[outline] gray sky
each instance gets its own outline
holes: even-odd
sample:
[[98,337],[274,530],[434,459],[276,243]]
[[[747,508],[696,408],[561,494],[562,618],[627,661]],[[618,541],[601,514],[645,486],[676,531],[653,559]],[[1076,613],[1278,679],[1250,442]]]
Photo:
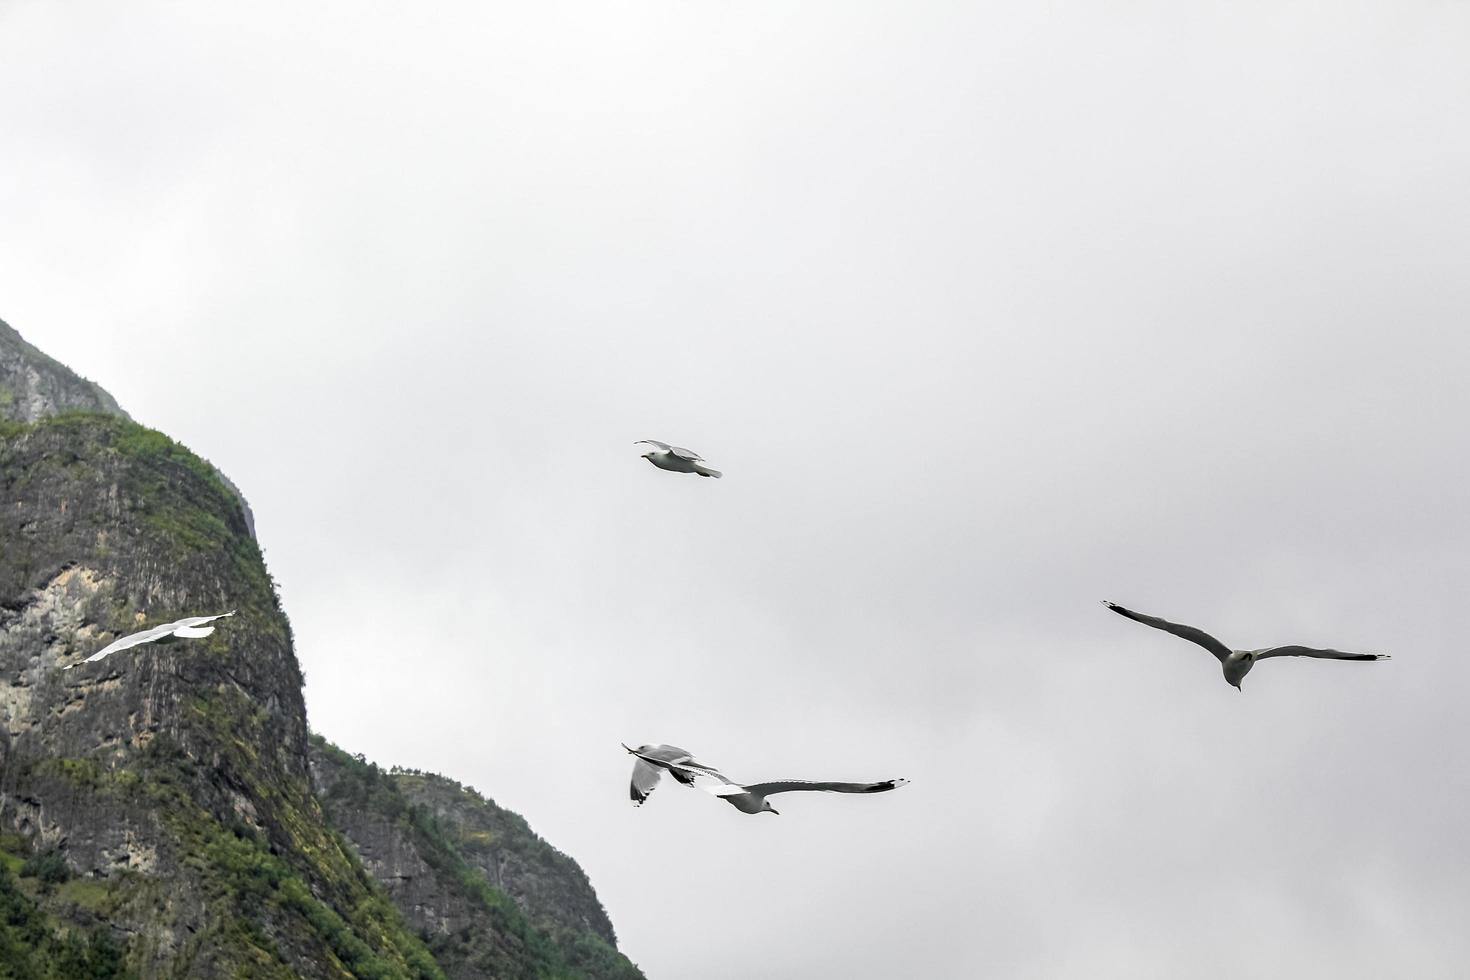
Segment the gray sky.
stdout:
[[[1470,8],[1455,3],[949,4],[647,2],[580,4],[88,4],[0,3],[0,314],[34,344],[107,387],[130,412],[219,464],[245,490],[297,636],[312,726],[354,753],[450,774],[517,810],[590,874],[628,953],[654,977],[1459,977],[1470,958],[1470,742],[1465,736],[1470,378]],[[620,742],[672,741],[741,779],[910,777],[913,786],[880,798],[787,797],[780,817],[753,817],[672,785],[632,810]],[[1237,647],[1293,641],[1393,653],[1388,665],[1273,660],[1233,692],[1205,652],[1107,613],[1102,598],[1203,626]],[[727,474],[719,483],[655,471],[630,443],[649,436],[692,447]]]

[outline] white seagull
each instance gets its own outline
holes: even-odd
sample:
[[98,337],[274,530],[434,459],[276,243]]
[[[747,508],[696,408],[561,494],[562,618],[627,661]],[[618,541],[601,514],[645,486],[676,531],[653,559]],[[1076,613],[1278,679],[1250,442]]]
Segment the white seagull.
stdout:
[[1321,649],[1295,645],[1289,645],[1253,650],[1233,650],[1211,635],[1195,627],[1173,623],[1160,618],[1135,612],[1105,600],[1103,604],[1118,614],[1135,621],[1189,640],[1211,652],[1221,663],[1225,680],[1240,691],[1241,682],[1257,661],[1273,657],[1298,656],[1326,659],[1360,661],[1390,660],[1389,655],[1349,653],[1331,649]]
[[689,473],[696,473],[703,477],[721,478],[722,473],[707,466],[699,455],[687,449],[673,446],[657,440],[638,440],[634,445],[645,444],[654,447],[641,455],[658,468],[674,472]]
[[233,616],[235,610],[226,613],[211,616],[191,617],[157,626],[119,638],[82,661],[64,666],[62,670],[68,670],[81,664],[99,661],[112,653],[150,642],[170,642],[177,638],[203,638],[213,633],[216,627],[202,625],[218,619]]
[[[635,806],[641,806],[656,786],[662,773],[667,770],[677,780],[686,785],[693,785],[694,779],[691,770],[707,774],[715,771],[695,762],[689,751],[670,745],[650,745],[642,745],[636,750],[623,745],[628,752],[636,756],[630,787],[630,797]],[[669,768],[682,763],[684,768]]]
[[695,762],[687,751],[666,745],[645,745],[635,749],[622,745],[628,752],[636,756],[630,792],[636,806],[640,805],[656,784],[660,770],[666,770],[677,780],[686,785],[694,785],[730,803],[743,813],[754,814],[765,812],[778,813],[765,798],[776,793],[798,791],[813,791],[866,794],[889,791],[907,784],[908,779],[892,779],[874,783],[821,782],[797,780],[787,780],[750,784],[737,784],[712,767]]

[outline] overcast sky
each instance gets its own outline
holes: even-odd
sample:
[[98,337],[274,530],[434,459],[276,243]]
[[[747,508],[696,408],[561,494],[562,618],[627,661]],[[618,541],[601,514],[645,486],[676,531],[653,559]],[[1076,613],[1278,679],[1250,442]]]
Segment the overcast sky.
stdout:
[[[312,727],[353,753],[448,774],[516,810],[588,871],[628,953],[654,980],[904,976],[1037,978],[1460,977],[1470,959],[1470,752],[1464,624],[1470,575],[1470,8],[1458,3],[593,3],[2,3],[0,16],[0,315],[40,348],[107,387],[130,413],[217,463],[244,489],[296,635]],[[759,818],[670,784],[633,810],[620,741],[680,744],[739,780],[912,778],[902,792],[872,797],[788,796]],[[1233,691],[1205,651],[1106,612],[1101,598],[1202,626],[1239,648],[1293,642],[1393,653],[1387,664],[1271,660]],[[641,437],[690,446],[727,474],[720,482],[662,472],[638,458]]]

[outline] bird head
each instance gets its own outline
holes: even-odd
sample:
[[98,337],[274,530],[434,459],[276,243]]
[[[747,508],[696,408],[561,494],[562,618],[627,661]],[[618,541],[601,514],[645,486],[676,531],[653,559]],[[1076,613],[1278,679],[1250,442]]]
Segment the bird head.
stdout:
[[769,801],[763,801],[762,810],[759,812],[770,812],[779,816],[779,811],[772,807]]

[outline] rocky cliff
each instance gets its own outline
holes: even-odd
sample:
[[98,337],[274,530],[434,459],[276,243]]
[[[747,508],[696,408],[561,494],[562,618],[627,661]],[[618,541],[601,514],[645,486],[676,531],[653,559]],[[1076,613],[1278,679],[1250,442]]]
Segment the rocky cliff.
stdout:
[[[98,385],[82,377],[29,344],[8,324],[0,319],[0,419],[28,423],[67,412],[95,412],[130,418],[112,396]],[[255,536],[254,515],[239,488],[220,471],[211,466],[214,475],[238,501],[249,535]]]
[[113,397],[97,385],[81,377],[24,341],[12,327],[0,319],[0,417],[27,423],[68,410],[93,411],[127,417]]
[[384,770],[313,735],[310,762],[313,781],[329,820],[349,841],[371,874],[384,885],[394,904],[424,939],[451,980],[482,980],[502,976],[521,949],[545,951],[573,972],[598,978],[635,978],[642,975],[617,952],[614,931],[588,880],[576,863],[535,835],[523,819],[446,777],[414,771]]
[[[465,977],[637,976],[611,946],[611,930],[591,929],[607,956],[589,959],[571,937],[528,920],[514,899],[487,884],[482,906],[499,904],[500,918],[467,912],[465,892],[444,886],[442,911],[431,902],[410,923],[346,838],[333,829],[312,786],[312,753],[291,633],[239,500],[211,466],[162,435],[130,422],[106,393],[35,351],[5,326],[0,334],[0,382],[12,409],[0,421],[0,977]],[[95,663],[79,662],[116,636],[160,621],[237,610],[209,639],[137,647]],[[424,939],[443,945],[433,923],[451,922],[497,950],[493,973],[464,972],[453,955],[441,962]]]

